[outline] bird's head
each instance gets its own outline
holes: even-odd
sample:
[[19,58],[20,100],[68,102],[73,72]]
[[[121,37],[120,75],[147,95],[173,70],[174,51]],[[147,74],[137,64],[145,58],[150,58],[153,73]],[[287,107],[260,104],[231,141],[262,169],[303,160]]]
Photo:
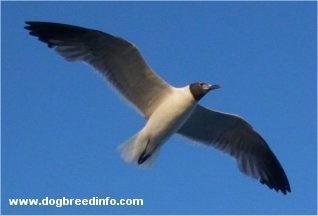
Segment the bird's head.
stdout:
[[216,84],[213,85],[202,82],[198,82],[190,84],[189,88],[191,93],[195,99],[195,100],[199,101],[205,94],[212,90],[220,88],[220,86]]

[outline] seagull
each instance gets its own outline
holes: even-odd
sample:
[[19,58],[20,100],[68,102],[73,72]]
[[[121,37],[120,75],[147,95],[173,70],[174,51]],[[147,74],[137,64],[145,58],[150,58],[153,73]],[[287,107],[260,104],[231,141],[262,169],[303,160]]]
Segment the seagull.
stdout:
[[228,154],[236,159],[240,171],[253,178],[257,179],[268,187],[284,194],[291,191],[288,179],[280,163],[266,142],[254,128],[240,116],[217,111],[204,107],[197,102],[209,92],[221,87],[216,84],[210,84],[203,82],[195,82],[180,88],[175,87],[169,84],[157,75],[148,65],[135,45],[119,37],[97,30],[65,24],[47,22],[27,21],[25,28],[29,33],[54,50],[68,61],[83,61],[94,67],[100,73],[128,100],[147,121],[143,128],[119,147],[122,157],[125,161],[145,166],[151,165],[163,145],[171,135],[177,134],[206,145],[211,146]]

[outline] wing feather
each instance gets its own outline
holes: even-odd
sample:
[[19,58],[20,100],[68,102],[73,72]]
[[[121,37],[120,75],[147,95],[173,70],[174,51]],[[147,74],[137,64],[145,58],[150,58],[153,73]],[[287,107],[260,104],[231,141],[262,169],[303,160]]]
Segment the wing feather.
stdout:
[[199,105],[197,106],[187,121],[181,128],[178,133],[186,137],[203,143],[207,145],[212,146],[231,155],[237,160],[240,171],[254,178],[259,179],[261,183],[265,184],[270,188],[274,188],[277,192],[279,190],[285,194],[291,191],[287,177],[280,163],[266,142],[245,120],[238,116],[210,110]]
[[150,116],[156,107],[165,96],[169,94],[173,88],[152,71],[143,58],[136,47],[127,41],[109,34],[99,31],[70,25],[44,22],[26,22],[27,26],[25,28],[30,31],[30,35],[37,37],[41,41],[47,44],[49,48],[53,48],[68,61],[84,61],[90,64],[96,69],[109,81],[115,86],[117,90],[131,102],[147,118]]

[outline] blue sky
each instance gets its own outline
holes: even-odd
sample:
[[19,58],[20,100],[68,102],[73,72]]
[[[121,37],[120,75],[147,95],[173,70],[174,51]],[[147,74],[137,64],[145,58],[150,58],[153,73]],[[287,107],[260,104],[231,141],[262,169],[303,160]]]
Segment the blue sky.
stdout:
[[[317,141],[316,137],[317,125],[316,29],[316,2],[103,2],[2,2],[2,131],[1,154],[2,214],[317,214]],[[69,63],[27,33],[23,28],[26,20],[60,22],[98,29],[124,38],[136,44],[149,64],[157,73],[171,84],[180,87],[194,81],[204,81],[221,85],[222,88],[209,94],[202,100],[200,104],[222,111],[239,114],[251,123],[267,141],[285,169],[291,185],[292,193],[283,195],[240,173],[234,160],[228,156],[216,150],[202,147],[178,136],[173,136],[162,149],[154,167],[149,171],[121,161],[117,146],[141,129],[146,122],[130,107],[89,67],[81,63]],[[60,208],[39,206],[13,207],[8,205],[8,198],[47,198],[91,198],[95,196],[117,198],[144,198],[144,206],[69,206]]]

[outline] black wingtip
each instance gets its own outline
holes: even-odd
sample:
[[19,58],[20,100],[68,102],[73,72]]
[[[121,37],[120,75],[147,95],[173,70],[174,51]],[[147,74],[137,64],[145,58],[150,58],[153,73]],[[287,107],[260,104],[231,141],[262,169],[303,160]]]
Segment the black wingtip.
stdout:
[[287,195],[288,192],[291,193],[291,190],[290,185],[287,178],[285,179],[283,180],[285,181],[280,182],[282,183],[278,185],[276,184],[272,184],[274,183],[270,181],[266,181],[263,179],[260,180],[260,183],[267,185],[270,189],[274,189],[276,192],[280,192],[284,194],[285,195]]
[[48,22],[44,22],[32,21],[25,21],[25,24],[24,29],[31,31],[34,26],[38,26],[46,23]]
[[82,35],[89,30],[81,27],[70,25],[51,22],[33,21],[25,21],[26,26],[25,24],[24,29],[25,29],[30,32],[28,34],[38,38],[41,42],[43,42],[47,44],[50,49],[58,44],[54,43],[57,41],[69,41],[73,40],[74,37],[77,37]]
[[25,24],[24,29],[28,30],[29,32],[30,30],[29,34],[31,34],[31,30],[32,30],[31,26],[33,22],[31,21],[25,21]]

